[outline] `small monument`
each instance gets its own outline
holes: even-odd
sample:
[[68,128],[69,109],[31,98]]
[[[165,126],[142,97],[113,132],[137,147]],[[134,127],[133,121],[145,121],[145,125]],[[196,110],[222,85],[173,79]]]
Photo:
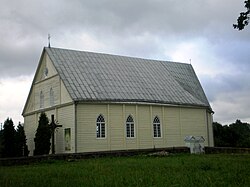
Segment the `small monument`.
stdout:
[[204,150],[204,144],[205,138],[204,140],[203,136],[186,136],[184,140],[186,145],[186,146],[190,148],[190,153],[199,154],[206,152]]

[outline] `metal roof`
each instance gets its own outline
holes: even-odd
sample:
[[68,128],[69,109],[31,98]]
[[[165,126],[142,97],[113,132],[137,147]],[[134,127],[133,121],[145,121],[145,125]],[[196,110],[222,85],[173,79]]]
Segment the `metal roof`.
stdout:
[[210,107],[209,103],[206,97],[199,81],[192,67],[192,65],[188,64],[164,61],[154,60],[122,56],[89,52],[55,48],[44,48],[47,53],[65,85],[70,95],[74,101],[104,101],[127,102],[141,102],[158,103],[184,105],[193,105]]

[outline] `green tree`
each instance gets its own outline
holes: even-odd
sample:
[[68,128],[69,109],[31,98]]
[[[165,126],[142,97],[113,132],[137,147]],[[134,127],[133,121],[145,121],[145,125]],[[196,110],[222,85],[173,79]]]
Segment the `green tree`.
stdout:
[[225,125],[223,126],[220,124],[216,122],[213,123],[214,141],[215,146],[222,147],[250,147],[250,124],[246,123],[242,123],[240,120],[236,120],[236,122],[229,125],[230,126]]
[[221,147],[225,146],[225,141],[223,137],[224,133],[224,129],[222,125],[220,123],[216,122],[214,122],[213,125],[213,129],[214,141],[214,145],[217,147]]
[[27,144],[26,143],[26,139],[27,141],[23,125],[20,122],[18,126],[17,125],[16,136],[16,140],[15,138],[16,144],[16,156],[28,156],[29,153]]
[[3,147],[3,130],[0,129],[0,159],[3,155],[2,156]]
[[244,1],[245,5],[246,10],[247,8],[246,12],[241,12],[238,18],[237,19],[237,23],[235,24],[233,24],[233,26],[235,29],[242,30],[246,27],[244,26],[247,26],[249,22],[250,6],[250,0],[246,0]]
[[231,132],[232,136],[232,137],[234,140],[233,146],[236,147],[250,147],[250,125],[247,123],[243,123],[239,120],[236,120],[236,122],[229,125],[229,128]]
[[16,156],[16,150],[15,133],[16,133],[12,119],[8,118],[7,119],[4,123],[4,127],[2,137],[2,153],[3,157],[12,157]]
[[35,136],[34,143],[35,141],[35,146],[34,155],[38,155],[49,154],[51,144],[50,140],[51,136],[51,131],[49,125],[49,121],[45,113],[41,113],[39,120],[39,122],[37,130]]

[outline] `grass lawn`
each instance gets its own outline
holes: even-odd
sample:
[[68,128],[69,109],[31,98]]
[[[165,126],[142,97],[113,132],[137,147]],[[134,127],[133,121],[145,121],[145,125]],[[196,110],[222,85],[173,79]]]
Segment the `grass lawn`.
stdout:
[[36,187],[41,186],[58,186],[62,187],[67,186],[73,187],[84,186],[105,186],[109,187],[114,186],[148,186],[197,186],[250,186],[250,155],[223,155],[219,154],[211,155],[196,155],[182,154],[178,155],[173,155],[162,157],[142,156],[124,157],[112,157],[77,160],[73,162],[63,161],[48,161],[35,164],[20,166],[0,166],[0,187],[11,186],[23,186],[27,187],[32,186]]

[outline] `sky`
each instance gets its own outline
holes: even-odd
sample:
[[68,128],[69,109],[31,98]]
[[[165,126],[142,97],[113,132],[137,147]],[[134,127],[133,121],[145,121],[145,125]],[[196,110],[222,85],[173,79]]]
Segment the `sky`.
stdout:
[[128,0],[124,1],[112,0],[45,0],[41,1],[33,0],[0,0],[0,123],[3,123],[10,116],[16,125],[24,120],[21,114],[27,98],[36,69],[44,46],[48,46],[48,34],[52,35],[50,41],[52,47],[89,51],[161,60],[191,63],[202,85],[214,112],[214,120],[224,125],[233,123],[237,119],[250,123],[250,114],[249,110],[250,102],[249,96],[250,92],[250,25],[241,31],[235,30],[232,25],[236,22],[240,12],[245,11],[244,0],[184,0]]

